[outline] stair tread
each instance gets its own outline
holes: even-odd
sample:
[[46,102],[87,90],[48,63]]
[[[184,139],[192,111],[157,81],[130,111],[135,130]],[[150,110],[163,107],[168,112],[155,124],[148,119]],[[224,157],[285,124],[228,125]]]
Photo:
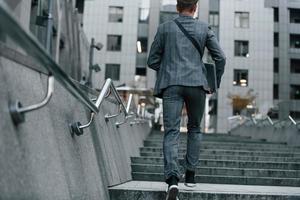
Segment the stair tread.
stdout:
[[[291,196],[300,197],[300,187],[265,186],[240,185],[222,184],[215,184],[197,183],[196,187],[192,189],[186,187],[181,183],[179,183],[179,189],[181,193],[202,193],[225,194],[240,194],[263,195],[268,195]],[[117,190],[127,190],[154,192],[165,192],[167,185],[163,182],[139,181],[130,181],[120,185],[114,186],[109,188],[110,191]]]
[[[300,157],[275,157],[257,156],[248,156],[224,155],[220,155],[204,154],[200,154],[200,158],[207,159],[215,159],[230,160],[228,159],[235,160],[242,160],[259,161],[263,161],[267,160],[277,162],[277,161],[282,162],[300,162]],[[140,156],[146,157],[151,156],[157,156],[161,157],[163,156],[162,153],[140,153]],[[183,153],[179,153],[179,157],[183,157],[186,155]]]
[[[271,169],[265,168],[260,168],[262,169],[256,168],[242,168],[226,167],[207,167],[197,166],[197,169],[214,169],[231,170],[241,170],[258,171],[272,171],[289,172],[300,172],[300,168],[299,170],[285,169],[275,169],[269,168]],[[146,164],[136,163],[132,163],[132,165],[141,166],[149,167],[150,166],[159,166],[163,167],[163,165],[161,164]]]
[[[222,143],[226,144],[239,143],[253,145],[259,145],[263,144],[268,145],[288,146],[290,146],[285,143],[277,143],[264,141],[260,141],[248,139],[246,139],[242,141],[230,141],[224,140],[226,141],[214,140],[208,140],[202,139],[203,144],[204,143],[209,143],[207,144],[214,143]],[[159,142],[163,141],[163,138],[155,138],[149,137],[144,140],[144,141]],[[183,142],[187,142],[187,137],[181,137],[180,136],[179,141]],[[300,148],[300,147],[296,146],[292,146],[292,147],[299,148]],[[248,143],[249,140],[252,143]],[[256,142],[258,143],[255,143]]]
[[[300,179],[300,178],[295,178],[279,177],[259,177],[243,176],[237,176],[229,175],[231,176],[223,175],[211,175],[199,174],[194,175],[197,177],[204,177],[221,178],[233,178],[246,179],[244,178],[249,179],[264,179],[281,180],[283,179],[288,180],[295,180],[299,181]],[[144,172],[132,172],[133,174],[137,174],[154,175],[163,175],[162,171],[161,173],[154,173],[150,172],[152,173]]]
[[[199,164],[196,171],[196,180],[201,186],[196,188],[192,193],[185,191],[183,185],[182,192],[187,192],[179,198],[186,199],[208,199],[204,194],[210,195],[210,199],[215,199],[213,194],[220,195],[225,194],[226,198],[218,195],[217,199],[256,199],[260,200],[273,199],[279,200],[288,199],[293,196],[293,192],[287,192],[288,188],[292,188],[298,193],[296,199],[300,196],[300,147],[289,146],[283,143],[266,142],[262,140],[253,140],[250,138],[236,137],[215,134],[213,135],[206,135],[206,140],[204,139],[201,146]],[[164,180],[163,168],[162,145],[162,138],[163,134],[156,134],[160,136],[153,135],[149,137],[144,141],[144,145],[140,149],[140,156],[131,157],[132,174],[133,180],[139,183],[148,182],[155,184],[166,184],[155,181]],[[158,191],[164,191],[155,186],[152,193],[150,188],[145,189],[134,186],[131,194],[143,195],[144,191],[146,196],[156,199]],[[179,141],[179,163],[182,164],[182,156],[186,151],[186,134],[181,134]],[[219,190],[214,187],[219,186],[223,187],[224,184],[225,190]],[[189,196],[195,193],[199,196]],[[207,185],[207,189],[202,187]],[[229,196],[232,194],[238,196]],[[279,195],[287,195],[285,197]],[[257,188],[264,188],[261,190]]]
[[[224,151],[229,152],[239,152],[254,153],[259,152],[277,154],[287,154],[300,155],[300,152],[296,152],[289,150],[291,151],[274,151],[270,150],[266,151],[262,151],[258,149],[254,150],[248,150],[240,149],[242,150],[234,149],[225,149],[207,148],[200,148],[200,150],[205,151],[211,151],[220,152]],[[147,146],[145,147],[141,147],[144,149],[151,150],[162,151],[162,147],[151,147]],[[183,151],[187,149],[185,148],[179,148],[179,151]]]
[[[222,162],[231,162],[248,163],[254,163],[271,164],[299,164],[300,166],[300,162],[282,162],[266,161],[253,161],[237,160],[229,160],[213,159],[201,159],[200,157],[199,161],[201,162],[205,161]],[[139,156],[137,157],[131,157],[134,159],[154,159],[163,160],[163,158],[161,157],[151,157],[147,156],[143,157],[144,156]],[[178,159],[181,160],[183,159]]]

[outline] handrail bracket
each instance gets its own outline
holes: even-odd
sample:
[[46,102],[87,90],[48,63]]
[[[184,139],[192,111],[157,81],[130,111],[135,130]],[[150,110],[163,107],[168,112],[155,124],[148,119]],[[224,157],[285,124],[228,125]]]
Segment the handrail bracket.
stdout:
[[25,122],[25,113],[33,111],[41,108],[48,104],[51,98],[54,91],[54,78],[51,74],[48,78],[47,94],[43,100],[39,103],[25,107],[24,108],[19,100],[14,101],[9,103],[9,110],[13,121],[15,125]]
[[83,125],[79,122],[74,122],[76,123],[69,124],[69,128],[71,133],[71,136],[74,137],[74,135],[80,136],[83,135],[83,129],[88,128],[90,126],[94,119],[95,115],[95,113],[91,112],[90,119],[88,123],[84,125]]

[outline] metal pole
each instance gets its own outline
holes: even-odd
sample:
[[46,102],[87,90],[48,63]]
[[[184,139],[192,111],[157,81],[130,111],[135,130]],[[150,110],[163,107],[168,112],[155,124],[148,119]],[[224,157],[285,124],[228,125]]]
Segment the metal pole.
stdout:
[[93,61],[94,51],[95,39],[93,38],[92,37],[90,46],[89,65],[89,73],[88,77],[87,86],[92,87],[92,71]]
[[48,0],[48,20],[47,27],[46,44],[46,49],[51,56],[51,45],[52,31],[53,21],[52,12],[53,8],[53,4],[52,0]]
[[130,94],[128,100],[126,110],[127,113],[129,114],[131,104],[133,96],[134,95]]

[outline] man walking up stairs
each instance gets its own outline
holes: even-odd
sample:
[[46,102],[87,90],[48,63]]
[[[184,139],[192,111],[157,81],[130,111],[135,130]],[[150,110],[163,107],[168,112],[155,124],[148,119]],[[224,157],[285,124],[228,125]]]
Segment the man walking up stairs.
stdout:
[[[184,161],[185,175],[185,185],[191,187],[195,187],[195,171],[199,158],[199,151],[202,134],[200,131],[200,125],[204,110],[206,93],[212,93],[220,85],[222,74],[224,73],[225,57],[214,34],[209,25],[193,18],[196,12],[198,0],[177,0],[177,9],[179,16],[175,20],[171,20],[159,25],[158,29],[150,50],[148,61],[149,67],[157,72],[157,79],[155,84],[154,95],[163,99],[163,119],[165,132],[163,142],[164,179],[168,185],[167,196],[166,200],[177,200],[178,192],[178,182],[180,178],[180,173],[178,159],[178,137],[180,133],[180,121],[184,103],[187,109],[188,121],[187,127],[188,131],[187,145],[186,146],[187,150]],[[214,77],[216,85],[212,87],[209,83],[206,69],[202,59],[205,47],[209,51],[216,66],[216,77]]]

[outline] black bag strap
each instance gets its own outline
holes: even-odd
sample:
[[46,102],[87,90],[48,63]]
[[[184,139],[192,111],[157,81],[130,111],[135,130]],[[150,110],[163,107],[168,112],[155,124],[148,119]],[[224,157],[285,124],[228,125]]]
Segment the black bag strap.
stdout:
[[179,28],[184,34],[192,43],[199,53],[201,58],[202,58],[203,54],[200,46],[196,40],[197,39],[193,38],[181,24],[177,19],[174,19],[174,21],[177,25]]

